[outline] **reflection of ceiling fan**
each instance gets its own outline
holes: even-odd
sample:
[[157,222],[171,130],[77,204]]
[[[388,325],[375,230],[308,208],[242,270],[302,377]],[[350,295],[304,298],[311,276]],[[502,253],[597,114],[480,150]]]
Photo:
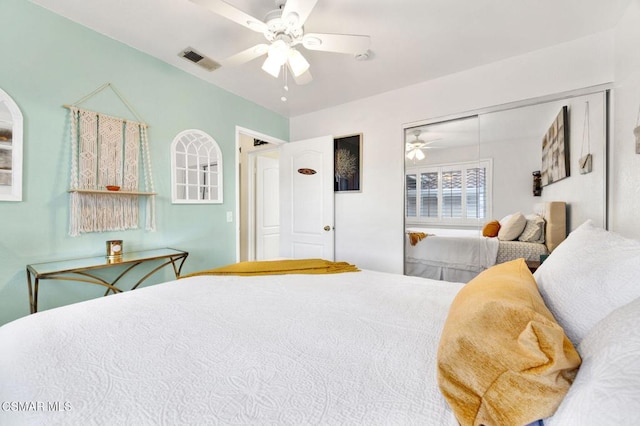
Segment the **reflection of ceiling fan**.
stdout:
[[282,66],[287,65],[297,84],[305,84],[311,81],[312,77],[309,71],[309,63],[295,47],[301,44],[305,49],[358,55],[366,53],[370,43],[370,37],[362,35],[352,35],[313,33],[305,34],[303,26],[318,0],[275,0],[277,9],[268,13],[263,21],[253,17],[241,11],[222,0],[191,0],[228,19],[257,32],[263,33],[269,44],[262,43],[249,48],[222,61],[223,65],[230,66],[239,65],[266,54],[268,55],[261,68],[272,76],[278,77]]
[[415,136],[415,140],[406,143],[406,155],[408,159],[413,160],[414,158],[418,160],[422,160],[426,157],[422,149],[429,149],[429,145],[434,142],[442,138],[433,139],[426,141],[419,139],[422,132],[421,130],[414,130],[413,135]]

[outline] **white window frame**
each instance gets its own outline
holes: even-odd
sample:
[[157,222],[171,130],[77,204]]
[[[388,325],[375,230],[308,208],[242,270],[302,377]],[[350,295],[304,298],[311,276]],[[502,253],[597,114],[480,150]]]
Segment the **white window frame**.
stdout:
[[[493,162],[491,158],[475,161],[440,164],[417,167],[410,167],[405,170],[405,222],[409,225],[427,225],[467,227],[476,227],[480,223],[486,222],[492,215],[492,188]],[[479,167],[484,167],[486,171],[485,181],[486,191],[486,210],[484,218],[467,218],[466,210],[467,206],[466,187],[466,170]],[[451,218],[443,217],[443,200],[442,173],[449,171],[458,171],[462,172],[462,218]],[[421,205],[419,193],[420,185],[420,176],[424,173],[432,173],[437,171],[438,177],[438,202],[437,217],[421,217]],[[407,216],[408,189],[406,184],[408,175],[416,175],[416,216]]]

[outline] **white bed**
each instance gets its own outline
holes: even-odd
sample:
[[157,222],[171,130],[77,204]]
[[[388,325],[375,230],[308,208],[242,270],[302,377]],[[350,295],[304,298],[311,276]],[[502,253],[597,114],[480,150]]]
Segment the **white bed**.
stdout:
[[[566,207],[564,202],[546,202],[535,207],[535,212],[545,219],[545,243],[511,241],[501,241],[496,238],[483,237],[478,230],[471,230],[408,228],[405,240],[405,274],[439,280],[462,282],[467,282],[491,266],[518,258],[524,258],[528,260],[539,261],[540,255],[549,254],[566,236]],[[428,236],[415,244],[411,244],[410,233],[423,231]]]
[[[247,277],[197,276],[33,314],[0,327],[0,425],[170,424],[339,425],[456,425],[453,413],[439,386],[441,365],[439,342],[451,321],[450,306],[470,285],[368,271],[326,275],[290,275]],[[576,378],[553,417],[544,419],[544,425],[574,426],[640,424],[640,266],[640,241],[625,239],[586,223],[573,232],[534,274],[545,303],[583,359]],[[518,346],[520,337],[510,341]],[[473,335],[486,343],[484,336]]]
[[456,236],[442,236],[437,235],[430,235],[415,245],[411,245],[408,236],[405,240],[405,274],[412,276],[417,276],[437,280],[467,282],[484,270],[495,264],[499,243],[496,238]]
[[437,345],[448,307],[461,285],[368,271],[327,275],[291,275],[252,277],[193,277],[34,314],[0,328],[0,401],[32,401],[69,403],[69,411],[0,412],[0,424],[256,424],[397,424],[432,425],[446,424],[452,416],[437,388],[435,362]]

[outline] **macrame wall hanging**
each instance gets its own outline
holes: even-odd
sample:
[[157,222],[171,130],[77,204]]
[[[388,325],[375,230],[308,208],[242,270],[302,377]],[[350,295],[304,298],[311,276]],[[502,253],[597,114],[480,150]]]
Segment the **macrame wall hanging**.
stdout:
[[[146,230],[155,230],[155,195],[151,170],[147,131],[148,127],[119,92],[109,82],[71,105],[64,105],[69,109],[71,126],[71,144],[70,223],[69,235],[74,236],[90,232],[117,231],[138,228],[140,199],[144,196],[146,207]],[[139,122],[133,121],[79,108],[79,104],[109,87],[133,114]]]

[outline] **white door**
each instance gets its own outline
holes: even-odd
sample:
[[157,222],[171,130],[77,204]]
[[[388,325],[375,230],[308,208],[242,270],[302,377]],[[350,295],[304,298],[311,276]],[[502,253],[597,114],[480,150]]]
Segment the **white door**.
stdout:
[[279,159],[257,155],[256,161],[256,260],[262,260],[273,259],[279,256],[280,222],[279,207]]
[[334,171],[333,138],[328,136],[301,141],[288,143],[281,146],[280,167],[280,256],[290,258],[322,258],[331,261],[335,260],[334,247],[334,194],[333,179]]

